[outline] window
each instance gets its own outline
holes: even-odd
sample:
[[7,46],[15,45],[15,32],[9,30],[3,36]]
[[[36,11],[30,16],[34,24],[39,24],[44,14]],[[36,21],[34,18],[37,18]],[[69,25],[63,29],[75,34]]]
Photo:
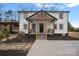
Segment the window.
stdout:
[[59,13],[59,18],[62,19],[63,19],[63,13]]
[[27,30],[27,24],[24,24],[23,27],[24,30]]
[[63,30],[63,24],[59,24],[59,30]]

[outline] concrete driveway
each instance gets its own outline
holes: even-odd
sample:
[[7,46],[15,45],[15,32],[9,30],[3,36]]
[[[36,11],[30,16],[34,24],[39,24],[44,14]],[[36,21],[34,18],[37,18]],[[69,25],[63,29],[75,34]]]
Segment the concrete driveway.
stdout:
[[27,55],[28,56],[79,56],[79,41],[77,40],[36,40],[32,47]]

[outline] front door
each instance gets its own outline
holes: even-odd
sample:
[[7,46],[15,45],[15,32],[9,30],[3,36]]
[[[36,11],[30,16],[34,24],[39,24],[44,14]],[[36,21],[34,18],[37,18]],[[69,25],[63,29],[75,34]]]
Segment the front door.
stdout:
[[39,31],[40,33],[44,33],[44,23],[40,23],[39,26]]

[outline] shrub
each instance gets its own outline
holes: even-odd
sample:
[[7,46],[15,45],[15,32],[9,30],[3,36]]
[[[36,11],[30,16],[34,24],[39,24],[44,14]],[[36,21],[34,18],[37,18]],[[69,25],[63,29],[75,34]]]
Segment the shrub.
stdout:
[[0,39],[4,38],[8,38],[10,33],[10,31],[6,29],[1,29],[0,32]]
[[0,39],[4,38],[5,36],[5,35],[2,31],[1,29],[0,32]]

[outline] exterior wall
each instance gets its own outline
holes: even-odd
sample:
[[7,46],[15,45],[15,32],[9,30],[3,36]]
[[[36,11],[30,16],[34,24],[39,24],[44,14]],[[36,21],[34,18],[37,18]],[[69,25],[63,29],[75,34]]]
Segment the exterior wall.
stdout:
[[[55,29],[55,33],[58,34],[64,34],[62,33],[67,34],[68,32],[67,22],[68,23],[67,19],[68,21],[67,17],[68,19],[67,14],[66,12],[63,12],[63,19],[59,19],[59,12],[48,12],[49,14],[57,18],[57,21],[55,22],[57,25],[57,29]],[[31,12],[25,13],[28,15],[26,16],[23,15],[25,14],[21,12],[20,15],[20,23],[19,24],[20,28],[20,32],[28,33],[28,29],[26,30],[23,29],[23,24],[28,24],[28,20],[27,22],[24,18],[25,16],[26,18],[34,14],[36,12]],[[63,24],[63,28],[65,28],[63,30],[59,30],[59,24]],[[46,25],[47,23],[47,28],[50,26],[51,29],[53,27],[52,23],[51,26],[49,22],[49,25],[47,20]],[[35,22],[38,23],[38,21]],[[38,27],[37,31],[39,29]],[[40,24],[40,21],[39,22]]]
[[[68,21],[67,16],[68,18],[67,13],[64,13],[63,11],[63,19],[60,19],[59,17],[59,13],[57,12],[47,12],[58,19],[57,20],[55,23],[57,24],[57,29],[55,29],[55,33],[58,34],[64,33],[67,34],[68,32],[68,26],[67,25]],[[59,24],[63,24],[63,30],[59,30]]]
[[22,13],[20,13],[20,21],[19,26],[20,32],[23,32],[28,33],[28,29],[26,30],[23,29],[23,24],[28,24],[28,23],[24,18],[24,14]]
[[[24,19],[32,15],[33,14],[35,13],[28,13],[22,12],[20,13],[19,14],[19,20],[20,18],[19,23],[19,31],[21,32],[28,33],[28,21],[27,21]],[[24,24],[27,24],[27,30],[24,30],[23,27]]]

